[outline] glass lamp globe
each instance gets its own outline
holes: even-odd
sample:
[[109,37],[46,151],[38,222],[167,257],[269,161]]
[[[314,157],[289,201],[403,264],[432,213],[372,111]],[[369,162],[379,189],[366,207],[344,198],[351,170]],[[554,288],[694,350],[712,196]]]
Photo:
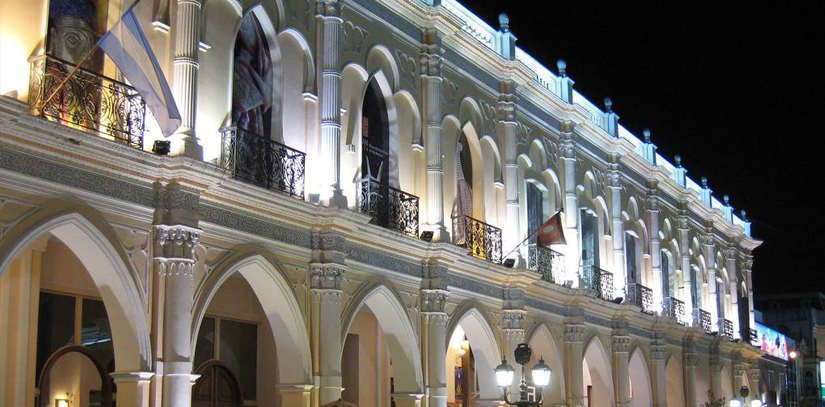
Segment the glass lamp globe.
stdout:
[[762,407],[763,402],[759,399],[753,399],[751,402],[751,407]]
[[734,398],[733,397],[730,401],[729,406],[732,407],[742,407],[742,401],[738,399]]
[[513,380],[514,375],[514,371],[513,367],[508,364],[505,359],[501,364],[497,366],[494,370],[497,383],[500,387],[506,387],[511,385]]
[[[535,387],[543,387],[548,386],[550,382],[552,371],[549,366],[545,364],[545,363],[542,357],[538,362],[539,363],[532,368],[532,377]],[[741,407],[740,405],[735,407]]]

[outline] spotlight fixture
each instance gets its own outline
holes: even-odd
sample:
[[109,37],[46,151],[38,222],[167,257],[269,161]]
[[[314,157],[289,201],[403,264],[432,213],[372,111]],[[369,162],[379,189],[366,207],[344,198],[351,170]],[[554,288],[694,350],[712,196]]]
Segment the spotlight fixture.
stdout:
[[515,259],[511,258],[507,258],[503,263],[503,267],[504,266],[508,268],[513,268],[515,264]]
[[170,142],[167,140],[155,140],[153,146],[152,151],[157,155],[168,155],[170,152]]
[[431,242],[433,238],[434,234],[434,232],[432,231],[422,231],[420,235],[420,239],[427,242]]

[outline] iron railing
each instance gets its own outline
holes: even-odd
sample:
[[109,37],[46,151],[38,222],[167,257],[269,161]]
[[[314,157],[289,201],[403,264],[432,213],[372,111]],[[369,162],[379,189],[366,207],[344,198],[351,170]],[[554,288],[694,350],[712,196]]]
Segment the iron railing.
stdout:
[[613,299],[613,274],[607,271],[601,269],[593,265],[584,265],[582,268],[582,276],[585,288],[586,288],[596,291],[597,297],[605,300],[612,301]]
[[665,297],[663,301],[663,308],[664,314],[675,320],[679,324],[683,325],[686,323],[685,318],[685,303],[682,301],[674,297]]
[[731,340],[735,339],[734,338],[733,332],[734,332],[733,326],[733,322],[732,321],[727,319],[723,319],[722,322],[723,322],[722,327],[722,335],[723,335]]
[[419,198],[401,190],[379,182],[375,180],[364,180],[359,183],[359,190],[357,206],[359,210],[372,216],[372,223],[387,228],[394,229],[417,238],[419,229]]
[[296,198],[303,199],[304,195],[305,153],[296,150],[277,142],[253,133],[233,126],[222,128],[222,145],[220,166],[233,172],[233,178],[268,189],[284,192]]
[[547,247],[539,247],[534,243],[529,245],[528,250],[528,268],[539,273],[543,280],[557,284],[562,285],[565,279],[564,274],[564,255]]
[[712,333],[711,320],[711,314],[707,311],[700,309],[694,309],[694,313],[693,317],[694,321],[694,326],[698,326],[702,328],[704,332],[708,334]]
[[651,289],[638,283],[630,283],[627,287],[627,302],[635,305],[641,308],[643,313],[653,314],[653,294]]
[[486,223],[468,216],[457,216],[452,218],[453,224],[453,229],[454,243],[469,250],[469,254],[475,257],[497,263],[501,263],[502,259],[502,230]]
[[750,343],[754,346],[759,346],[757,343],[758,339],[758,335],[756,330],[752,329],[750,329],[749,332],[750,339]]
[[33,113],[54,122],[119,142],[139,149],[143,148],[143,140],[145,121],[145,102],[133,87],[80,67],[57,92],[53,97],[49,98],[76,66],[61,59],[48,55],[42,55],[30,59],[31,66],[29,102]]

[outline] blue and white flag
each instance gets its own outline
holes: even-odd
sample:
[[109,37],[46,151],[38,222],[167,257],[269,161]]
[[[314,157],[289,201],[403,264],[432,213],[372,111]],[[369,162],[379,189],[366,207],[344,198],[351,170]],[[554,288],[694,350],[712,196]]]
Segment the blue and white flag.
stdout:
[[181,118],[169,86],[148,41],[144,34],[134,13],[135,2],[123,15],[120,21],[98,41],[98,45],[115,63],[123,75],[140,94],[153,113],[164,136],[169,136],[180,126]]

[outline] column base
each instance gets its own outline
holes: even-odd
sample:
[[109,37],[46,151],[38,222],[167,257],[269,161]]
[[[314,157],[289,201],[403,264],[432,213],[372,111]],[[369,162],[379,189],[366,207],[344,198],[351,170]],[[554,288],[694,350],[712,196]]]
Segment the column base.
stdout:
[[397,407],[419,407],[423,396],[423,394],[392,393],[392,396],[396,403],[395,403]]
[[199,161],[203,160],[203,147],[198,143],[198,139],[193,135],[186,131],[181,131],[183,132],[173,134],[170,138],[171,144],[170,156],[184,156]]
[[347,198],[343,193],[341,189],[337,187],[333,187],[333,193],[329,200],[329,205],[327,206],[343,209],[348,209],[348,205]]
[[117,400],[118,406],[133,407],[148,407],[150,403],[149,391],[152,378],[156,374],[153,372],[115,372],[110,375],[118,387],[118,395]]

